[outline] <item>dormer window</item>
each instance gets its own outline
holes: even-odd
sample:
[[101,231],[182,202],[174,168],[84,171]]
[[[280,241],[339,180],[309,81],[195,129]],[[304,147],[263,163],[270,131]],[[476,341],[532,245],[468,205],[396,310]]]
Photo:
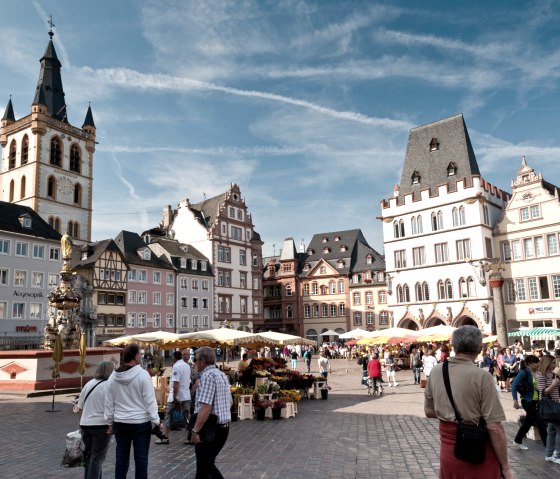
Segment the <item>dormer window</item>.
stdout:
[[339,269],[344,267],[345,266],[345,262],[343,260],[339,260],[337,263],[337,268],[339,268]]
[[87,251],[83,251],[85,252],[82,252],[81,258],[82,262],[83,260],[87,260],[88,256],[88,255]]
[[340,248],[340,252],[346,252],[347,250],[347,246],[343,245],[341,245]]
[[372,264],[373,260],[373,257],[371,255],[367,255],[366,258],[366,264]]
[[23,215],[19,217],[19,221],[22,227],[25,228],[30,229],[32,225],[32,221],[29,215]]
[[144,249],[142,254],[142,258],[147,261],[149,261],[151,258],[151,251],[148,249]]
[[187,266],[187,262],[186,258],[180,258],[180,262],[181,268],[186,268]]
[[447,176],[455,176],[457,173],[457,167],[455,163],[454,162],[450,162],[447,168]]
[[430,151],[435,151],[439,150],[439,143],[437,139],[438,138],[433,137],[430,143],[429,148],[430,146]]
[[201,266],[201,271],[206,271],[207,267],[207,265],[206,261],[202,261],[200,262]]
[[340,236],[336,236],[334,239],[334,241],[340,241],[341,239],[341,237]]
[[197,270],[198,266],[198,261],[195,259],[191,259],[191,269],[193,270]]
[[413,185],[418,184],[420,183],[421,177],[418,171],[415,170],[412,175],[411,180],[412,178],[412,183]]
[[310,270],[310,266],[307,262],[304,266],[303,270],[305,271],[309,271]]
[[307,250],[307,252],[308,256],[310,256],[314,254],[314,252],[311,248]]
[[331,252],[331,249],[329,247],[325,247],[323,250],[323,254],[327,254]]
[[327,237],[323,237],[322,242],[324,243],[328,243],[329,239]]

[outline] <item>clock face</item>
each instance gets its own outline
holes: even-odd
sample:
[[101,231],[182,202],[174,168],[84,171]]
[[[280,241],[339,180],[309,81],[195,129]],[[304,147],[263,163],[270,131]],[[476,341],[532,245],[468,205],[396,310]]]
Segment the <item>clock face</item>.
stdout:
[[74,184],[73,183],[70,179],[65,177],[61,177],[57,182],[59,194],[64,197],[71,197],[73,193],[74,188]]

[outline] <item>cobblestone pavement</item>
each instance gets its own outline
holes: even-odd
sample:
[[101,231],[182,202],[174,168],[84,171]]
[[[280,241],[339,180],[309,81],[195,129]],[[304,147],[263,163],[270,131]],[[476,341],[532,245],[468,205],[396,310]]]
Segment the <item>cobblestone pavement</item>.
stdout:
[[[241,421],[232,424],[228,441],[218,460],[218,466],[226,478],[282,479],[397,478],[436,478],[439,474],[439,446],[437,421],[424,418],[422,389],[412,384],[412,374],[408,371],[397,372],[398,387],[386,388],[383,397],[370,399],[359,383],[359,367],[353,361],[335,360],[329,382],[332,388],[327,400],[303,400],[298,404],[298,417],[276,421]],[[83,476],[83,469],[66,469],[59,466],[63,454],[65,434],[77,428],[77,416],[71,412],[71,395],[56,396],[55,408],[61,412],[47,413],[51,406],[51,397],[29,398],[0,393],[0,420],[3,427],[0,451],[0,476],[14,478],[77,478]],[[195,470],[194,448],[183,444],[185,432],[171,432],[171,445],[151,445],[148,476],[159,479],[194,478]],[[525,439],[529,451],[521,451],[510,448],[510,461],[516,477],[557,477],[560,473],[560,466],[544,460],[544,449],[540,443]],[[502,394],[504,407],[508,416],[506,427],[510,445],[517,428],[516,422],[519,412],[513,410],[510,394]],[[115,446],[112,442],[104,468],[104,477],[112,477],[114,469]],[[134,477],[132,461],[129,477]]]

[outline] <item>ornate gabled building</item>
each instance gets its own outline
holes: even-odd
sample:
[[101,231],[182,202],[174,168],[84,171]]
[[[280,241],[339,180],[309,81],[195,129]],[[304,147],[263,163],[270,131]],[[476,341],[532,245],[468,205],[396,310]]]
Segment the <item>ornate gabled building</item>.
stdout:
[[299,275],[302,270],[306,254],[302,252],[297,252],[293,238],[285,238],[280,255],[263,259],[264,266],[263,281],[263,293],[264,316],[262,323],[254,322],[255,332],[272,330],[289,334],[304,335],[304,326],[301,314],[300,299]]
[[485,181],[481,176],[463,116],[459,114],[430,124],[414,128],[410,132],[400,183],[395,187],[394,196],[381,202],[381,211],[387,272],[391,325],[416,329],[442,324],[457,326],[468,324],[476,325],[485,331],[492,330],[493,301],[490,287],[486,280],[485,266],[498,255],[493,246],[492,230],[511,195]]
[[[360,229],[325,233],[314,235],[307,249],[307,255],[301,272],[299,276],[302,313],[306,338],[317,340],[322,333],[330,329],[342,333],[362,324],[366,311],[366,298],[371,298],[373,302],[367,304],[374,308],[367,311],[371,314],[366,319],[371,327],[382,326],[382,319],[388,316],[387,310],[384,311],[375,305],[379,302],[373,298],[385,297],[380,292],[385,289],[384,276],[385,265],[382,256],[369,246]],[[354,304],[351,299],[351,295],[356,298]]]
[[502,274],[504,279],[504,290],[505,314],[510,331],[525,327],[547,327],[560,328],[560,266],[559,262],[560,200],[560,188],[543,179],[542,173],[536,173],[523,157],[517,176],[512,182],[512,196],[506,207],[502,218],[497,222],[494,233],[495,247],[505,265],[505,270]]
[[123,254],[112,239],[108,239],[74,247],[71,262],[71,267],[76,278],[74,287],[83,297],[80,306],[81,326],[85,330],[89,346],[97,346],[106,340],[123,335],[125,331],[127,280],[128,266]]
[[114,240],[122,253],[129,268],[128,274],[127,315],[126,330],[127,334],[135,334],[155,330],[163,330],[169,332],[176,332],[176,272],[173,266],[165,256],[158,257],[139,234],[122,230]]
[[176,274],[176,303],[177,333],[183,333],[209,329],[213,315],[213,274],[211,265],[207,258],[194,247],[170,238],[158,237],[153,231],[151,235],[143,235],[151,250],[160,258],[164,258],[174,267]]
[[50,31],[51,38],[40,61],[40,73],[30,114],[16,120],[11,97],[0,123],[0,144],[2,148],[2,164],[0,170],[0,200],[31,207],[60,234],[66,232],[76,240],[89,241],[91,237],[93,162],[96,141],[96,130],[91,109],[88,107],[83,125],[79,128],[69,123],[61,75],[61,64],[56,53]]
[[212,262],[214,277],[214,315],[211,329],[226,324],[236,329],[252,331],[254,321],[262,322],[262,242],[259,234],[255,231],[251,216],[237,184],[233,183],[226,192],[198,203],[192,203],[187,199],[181,201],[175,211],[169,206],[164,208],[163,220],[159,227],[166,235],[186,244],[191,244]]

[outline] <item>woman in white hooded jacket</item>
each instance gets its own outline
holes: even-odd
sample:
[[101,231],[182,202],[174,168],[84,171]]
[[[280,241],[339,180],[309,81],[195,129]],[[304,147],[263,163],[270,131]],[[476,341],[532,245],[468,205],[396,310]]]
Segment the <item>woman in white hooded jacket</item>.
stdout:
[[134,450],[134,457],[137,479],[148,479],[148,457],[152,426],[160,426],[160,423],[154,389],[149,373],[141,367],[141,355],[139,345],[131,344],[125,347],[123,354],[123,362],[119,368],[115,370],[107,382],[107,387],[105,405],[105,419],[115,435],[116,445],[115,479],[125,479],[128,471],[130,458],[130,449],[132,444]]

